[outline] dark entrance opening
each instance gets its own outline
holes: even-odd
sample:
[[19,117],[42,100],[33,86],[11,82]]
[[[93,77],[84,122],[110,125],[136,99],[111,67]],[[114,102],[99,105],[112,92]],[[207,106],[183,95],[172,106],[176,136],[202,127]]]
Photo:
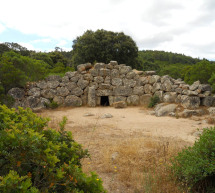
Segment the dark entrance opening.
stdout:
[[101,96],[101,106],[110,106],[109,101],[109,100],[108,96]]

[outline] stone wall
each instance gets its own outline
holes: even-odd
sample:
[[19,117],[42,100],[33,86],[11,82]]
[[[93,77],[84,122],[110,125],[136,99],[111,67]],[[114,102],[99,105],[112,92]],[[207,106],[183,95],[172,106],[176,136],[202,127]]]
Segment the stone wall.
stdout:
[[45,104],[55,101],[59,106],[78,106],[87,105],[91,107],[100,106],[101,97],[108,96],[110,106],[117,102],[122,101],[126,104],[135,106],[140,105],[148,105],[150,98],[154,95],[159,96],[160,100],[166,103],[180,103],[184,108],[195,109],[201,105],[208,106],[215,106],[215,99],[211,94],[211,89],[210,85],[202,84],[198,81],[189,86],[183,81],[179,79],[176,80],[168,76],[159,76],[154,74],[154,72],[143,72],[134,70],[129,66],[122,64],[118,65],[117,61],[112,61],[108,64],[100,63],[95,64],[94,66],[89,63],[79,65],[76,72],[67,72],[64,77],[55,76],[51,76],[42,81],[28,84],[25,89],[15,88],[11,89],[8,93],[16,100],[14,106],[29,107],[33,109],[38,109],[45,108]]

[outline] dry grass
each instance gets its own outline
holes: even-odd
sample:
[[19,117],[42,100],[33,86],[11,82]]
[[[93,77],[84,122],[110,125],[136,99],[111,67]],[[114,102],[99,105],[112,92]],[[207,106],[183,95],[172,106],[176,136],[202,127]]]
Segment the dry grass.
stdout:
[[206,120],[207,122],[209,124],[215,125],[215,117],[209,116],[209,118],[208,116]]
[[[118,193],[116,192],[125,193],[182,193],[177,187],[174,180],[170,178],[170,172],[167,166],[170,164],[170,158],[175,155],[186,145],[190,145],[182,141],[173,141],[172,139],[164,138],[157,138],[149,136],[145,136],[142,134],[131,136],[121,132],[109,133],[109,128],[104,126],[94,125],[90,125],[87,127],[78,127],[68,128],[68,130],[72,131],[75,140],[83,145],[83,147],[88,149],[91,156],[91,158],[84,159],[82,162],[84,172],[89,173],[94,170],[104,182],[104,187],[111,193]],[[59,129],[58,124],[62,120],[50,117],[51,119],[48,127]],[[41,115],[46,117],[46,113]]]

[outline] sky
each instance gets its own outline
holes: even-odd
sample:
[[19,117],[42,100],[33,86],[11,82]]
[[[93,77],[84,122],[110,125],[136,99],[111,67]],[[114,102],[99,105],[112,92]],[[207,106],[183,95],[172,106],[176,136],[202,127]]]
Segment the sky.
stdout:
[[55,47],[59,47],[67,51],[72,50],[72,41],[88,30],[93,30],[102,29],[117,32],[123,32],[127,35],[131,36],[138,46],[139,50],[160,50],[183,54],[198,58],[204,58],[215,61],[215,0],[17,0],[5,0],[1,2],[0,15],[0,43],[5,42],[15,42],[29,49],[39,51],[53,51]]

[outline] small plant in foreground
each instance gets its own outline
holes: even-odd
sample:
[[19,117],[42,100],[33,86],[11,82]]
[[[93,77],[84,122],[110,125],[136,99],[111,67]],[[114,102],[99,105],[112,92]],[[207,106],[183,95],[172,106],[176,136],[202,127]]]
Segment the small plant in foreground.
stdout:
[[160,102],[160,98],[156,95],[155,94],[152,98],[151,96],[150,102],[148,106],[150,108],[154,107],[156,104]]
[[89,156],[87,150],[83,150],[81,145],[74,141],[71,132],[65,131],[66,118],[61,122],[59,132],[53,129],[47,128],[48,119],[42,118],[33,113],[30,109],[25,110],[21,108],[17,110],[8,108],[4,105],[0,105],[0,192],[6,193],[9,192],[27,192],[32,193],[47,192],[57,192],[62,193],[70,192],[79,193],[83,192],[96,193],[105,192],[101,181],[95,173],[91,173],[88,177],[82,170],[81,159]]
[[215,192],[215,135],[215,127],[210,128],[206,128],[192,147],[188,147],[178,154],[172,161],[172,165],[171,167],[174,175],[178,180],[181,186],[183,186],[188,189],[192,192],[210,193]]

